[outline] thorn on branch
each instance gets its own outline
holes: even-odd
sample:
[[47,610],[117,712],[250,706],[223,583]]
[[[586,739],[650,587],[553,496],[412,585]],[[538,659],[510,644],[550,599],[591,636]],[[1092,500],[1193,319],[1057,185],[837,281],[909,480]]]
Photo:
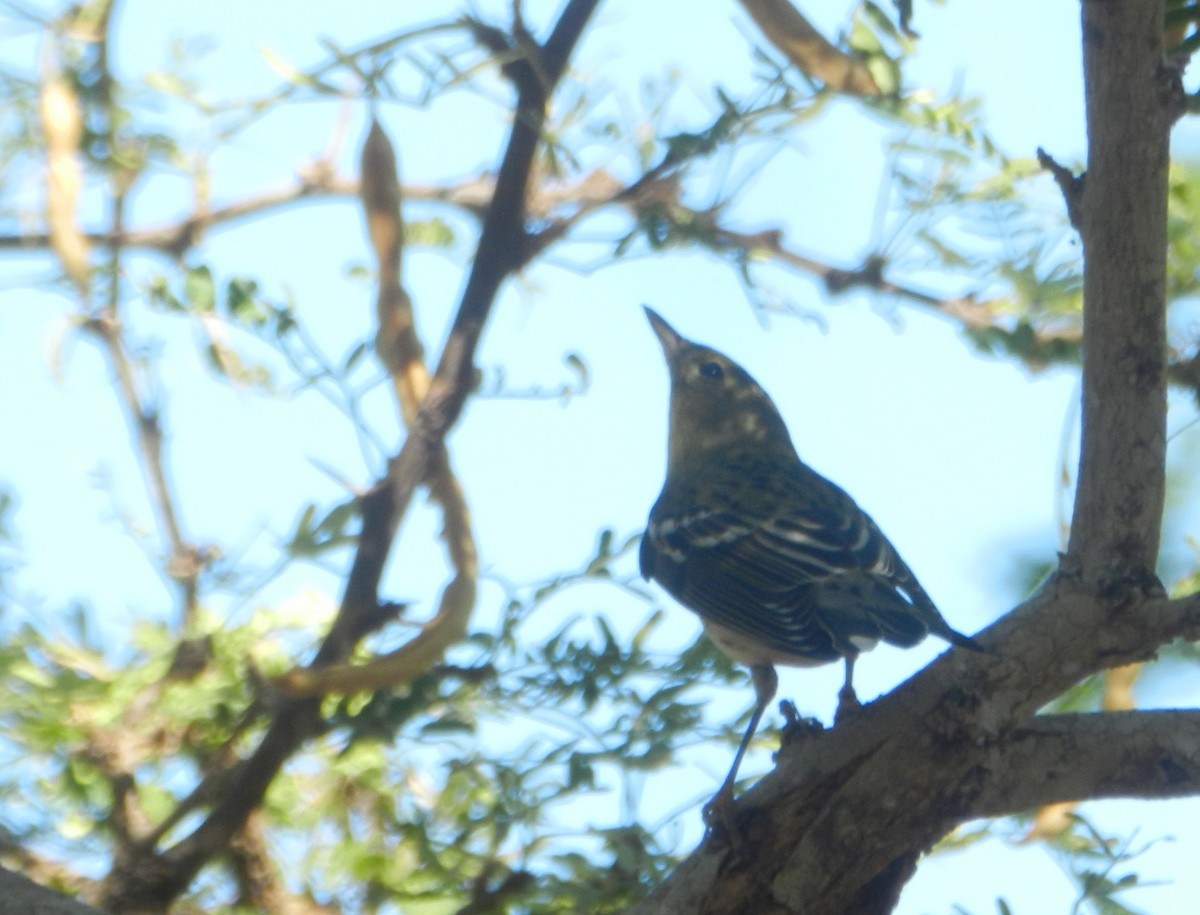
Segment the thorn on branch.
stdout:
[[1078,231],[1080,227],[1080,204],[1084,190],[1086,173],[1076,176],[1071,170],[1060,164],[1039,146],[1036,155],[1040,166],[1051,173],[1063,196],[1069,220],[1072,226]]

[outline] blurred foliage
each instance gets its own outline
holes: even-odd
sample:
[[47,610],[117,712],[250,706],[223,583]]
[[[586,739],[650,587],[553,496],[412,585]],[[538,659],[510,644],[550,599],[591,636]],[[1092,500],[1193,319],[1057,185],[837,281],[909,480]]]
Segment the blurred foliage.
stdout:
[[[0,487],[0,599],[4,595],[6,588],[6,581],[9,574],[13,571],[17,564],[17,547],[13,520],[15,501],[11,493],[6,489]],[[0,611],[4,610],[4,605],[0,602]]]
[[1142,915],[1143,910],[1132,908],[1124,901],[1125,895],[1136,890],[1142,884],[1136,871],[1132,869],[1138,856],[1148,850],[1152,843],[1135,847],[1132,840],[1103,835],[1086,817],[1073,816],[1075,828],[1054,842],[1062,866],[1069,874],[1078,888],[1078,896],[1071,910],[1071,915],[1093,912],[1097,915]]
[[[496,631],[474,630],[452,666],[438,666],[405,690],[327,700],[330,737],[311,746],[302,761],[273,783],[266,808],[276,845],[301,851],[289,860],[306,896],[325,898],[359,886],[369,907],[392,903],[462,906],[470,893],[502,887],[525,911],[617,911],[648,891],[668,871],[676,855],[645,825],[590,826],[571,815],[572,805],[613,784],[673,765],[680,749],[719,739],[736,743],[738,722],[714,731],[702,721],[708,683],[740,681],[744,677],[703,639],[679,655],[662,656],[643,647],[662,620],[653,610],[632,642],[619,641],[601,613],[569,621],[544,642],[523,637],[528,618],[565,589],[597,579],[627,588],[612,568],[637,540],[629,537],[613,552],[613,534],[606,531],[594,556],[576,572],[511,593]],[[261,608],[239,627],[206,622],[212,634],[206,664],[183,677],[171,675],[179,646],[168,625],[138,622],[118,659],[88,631],[85,613],[70,626],[22,624],[0,651],[0,744],[21,752],[23,773],[37,773],[33,785],[19,775],[0,781],[9,823],[25,821],[16,838],[36,849],[69,840],[78,860],[104,858],[106,843],[120,826],[110,815],[117,791],[132,790],[136,805],[167,841],[192,783],[218,760],[258,742],[271,700],[257,688],[263,674],[280,673],[290,662],[286,646],[315,638],[327,621],[304,607],[287,612]],[[41,797],[54,798],[55,819],[40,816]]]
[[[713,684],[744,684],[745,675],[702,638],[681,651],[660,650],[662,615],[633,578],[635,535],[603,531],[579,567],[520,586],[495,578],[504,596],[451,657],[401,690],[324,700],[325,729],[271,786],[264,813],[273,866],[292,895],[357,911],[598,913],[622,911],[661,881],[682,851],[668,829],[638,821],[636,799],[649,780],[693,764],[695,748],[737,744],[745,719],[715,724],[706,713]],[[904,65],[917,46],[910,0],[896,0],[893,9],[867,1],[849,10],[841,50],[866,60],[881,96],[845,101],[763,46],[746,55],[756,83],[744,96],[714,86],[707,118],[679,122],[679,75],[646,78],[637,111],[602,107],[603,89],[581,80],[564,86],[539,154],[529,233],[567,246],[573,229],[601,207],[622,217],[605,229],[605,259],[685,248],[709,251],[737,271],[752,305],[795,313],[797,303],[771,295],[772,270],[800,270],[839,292],[821,252],[801,253],[732,231],[744,181],[834,105],[854,105],[889,132],[887,194],[863,282],[892,301],[936,310],[958,321],[969,345],[1033,369],[1077,363],[1081,313],[1079,260],[1057,191],[1033,160],[1009,158],[988,134],[977,98],[934,98],[906,83]],[[343,562],[357,538],[359,496],[347,483],[345,497],[325,505],[297,493],[294,516],[266,568],[220,552],[199,580],[203,602],[251,609],[244,613],[205,612],[198,643],[167,623],[131,620],[116,646],[96,634],[97,606],[45,606],[22,595],[33,623],[11,624],[0,652],[0,749],[8,763],[0,780],[5,829],[29,852],[103,874],[123,832],[147,834],[164,843],[187,831],[206,799],[189,796],[204,776],[257,745],[278,699],[266,684],[321,638],[330,619],[310,606],[261,606],[258,593],[295,562]],[[90,189],[88,231],[116,230],[93,216],[163,176],[192,184],[198,214],[209,208],[212,157],[286,104],[341,100],[348,84],[364,87],[378,101],[426,107],[452,91],[499,98],[507,51],[470,41],[472,22],[458,18],[390,34],[351,49],[326,43],[327,61],[306,69],[271,54],[281,85],[257,98],[215,99],[193,72],[205,42],[179,41],[162,70],[117,80],[97,36],[112,7],[102,2],[62,6],[51,18],[11,4],[4,14],[43,35],[80,104],[83,131],[79,151]],[[212,261],[198,230],[123,273],[98,259],[94,269],[122,307],[125,339],[151,376],[155,358],[151,317],[187,322],[215,380],[273,399],[315,392],[329,401],[374,468],[390,454],[385,434],[364,421],[363,399],[384,387],[369,338],[331,355],[300,318],[295,295]],[[0,62],[0,218],[17,239],[39,216],[28,193],[42,165],[36,65]],[[1076,911],[1128,912],[1117,897],[1138,885],[1131,843],[1102,836],[1082,819],[1052,845],[1080,891]],[[1200,257],[1194,224],[1200,181],[1195,167],[1177,162],[1171,172],[1169,293],[1180,304],[1195,296]],[[464,188],[447,186],[421,204],[437,212],[405,219],[407,245],[454,253],[471,247],[481,203]],[[499,369],[484,377],[483,395],[575,397],[589,386],[587,362],[571,352],[562,359],[567,378],[514,391]],[[251,908],[237,888],[236,862],[222,861],[205,874],[184,902],[227,913]],[[0,610],[14,601],[8,582],[21,557],[9,493],[0,498]],[[1183,54],[1194,50],[1197,3],[1174,1],[1166,24]],[[597,141],[613,154],[608,197],[583,196]],[[546,613],[572,588],[589,595],[592,608],[545,630]],[[952,851],[1026,824],[1018,818],[949,836],[939,850]],[[1096,677],[1060,698],[1058,711],[1096,708],[1102,684]],[[615,594],[643,608],[632,636],[605,611]],[[1184,325],[1171,341],[1180,360],[1196,354],[1197,342]],[[80,302],[73,326],[94,323],[100,304]],[[1165,652],[1167,662],[1195,664],[1194,647]],[[171,577],[163,549],[151,558]],[[1178,587],[1200,587],[1194,571]]]
[[[1068,829],[1041,842],[1071,881],[1077,894],[1069,910],[1070,915],[1144,915],[1144,910],[1129,905],[1126,898],[1148,884],[1140,879],[1136,871],[1137,859],[1153,846],[1153,841],[1135,845],[1134,838],[1107,835],[1087,817],[1074,813],[1069,816]],[[959,851],[985,839],[1002,838],[1018,844],[1028,841],[1026,834],[1031,817],[1019,816],[1009,819],[1005,824],[991,823],[976,828],[960,830],[939,844],[938,852]],[[1022,915],[1023,911],[1002,897],[997,899],[995,911],[1000,915]],[[953,909],[954,915],[973,915],[970,909],[957,905]]]

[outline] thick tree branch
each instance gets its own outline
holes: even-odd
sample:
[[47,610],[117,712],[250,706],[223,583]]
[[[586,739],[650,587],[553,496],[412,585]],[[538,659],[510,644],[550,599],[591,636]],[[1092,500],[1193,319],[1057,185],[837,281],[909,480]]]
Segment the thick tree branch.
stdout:
[[98,910],[32,882],[28,877],[0,866],[0,915],[105,915]]
[[1065,569],[1092,584],[1154,588],[1165,484],[1166,364],[1165,310],[1169,133],[1176,116],[1169,97],[1182,94],[1178,72],[1163,66],[1161,48],[1164,12],[1162,2],[1106,3],[1089,0],[1082,4],[1085,94],[1089,140],[1087,182],[1078,200],[1078,224],[1085,251],[1082,438],[1078,484]]
[[1006,737],[1001,743],[981,793],[974,799],[973,812],[983,816],[1002,816],[1064,801],[1121,797],[1156,799],[1200,795],[1200,710],[1174,710],[1038,716]]

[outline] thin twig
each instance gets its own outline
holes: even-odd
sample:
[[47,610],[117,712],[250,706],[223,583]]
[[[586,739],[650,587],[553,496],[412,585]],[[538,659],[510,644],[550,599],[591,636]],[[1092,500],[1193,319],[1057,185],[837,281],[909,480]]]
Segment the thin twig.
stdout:
[[120,114],[111,93],[113,81],[109,66],[108,44],[115,0],[110,0],[103,8],[96,37],[98,78],[102,103],[105,107],[105,126],[112,186],[112,210],[107,240],[109,282],[106,300],[100,312],[82,325],[100,340],[112,366],[122,407],[134,432],[142,469],[151,501],[154,505],[165,547],[167,574],[180,588],[182,630],[189,633],[195,624],[199,608],[198,578],[206,562],[202,552],[188,543],[182,531],[176,498],[168,481],[163,458],[163,438],[157,410],[150,407],[138,387],[132,362],[128,354],[120,313],[126,199],[137,177],[118,162]]

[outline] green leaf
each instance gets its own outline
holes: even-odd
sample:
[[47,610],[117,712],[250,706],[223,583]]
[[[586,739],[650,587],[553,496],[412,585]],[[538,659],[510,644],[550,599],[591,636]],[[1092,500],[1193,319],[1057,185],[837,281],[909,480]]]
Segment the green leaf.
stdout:
[[270,318],[270,310],[264,306],[257,297],[258,285],[253,279],[241,278],[233,278],[228,282],[226,292],[226,307],[230,318],[238,322],[256,327],[264,325]]
[[311,504],[306,506],[286,547],[289,554],[298,558],[314,558],[332,549],[354,544],[358,535],[348,533],[347,529],[358,512],[358,499],[355,497],[333,507],[315,524],[316,506]]
[[202,315],[212,314],[215,310],[216,301],[215,286],[210,269],[205,265],[188,270],[184,284],[184,297],[190,310],[194,313]]
[[406,243],[419,246],[444,249],[452,246],[456,240],[454,232],[448,223],[440,219],[431,219],[420,221],[406,221],[404,225],[404,237]]
[[151,307],[173,312],[186,312],[187,308],[171,291],[167,279],[159,274],[153,274],[145,288],[145,292],[148,302]]

